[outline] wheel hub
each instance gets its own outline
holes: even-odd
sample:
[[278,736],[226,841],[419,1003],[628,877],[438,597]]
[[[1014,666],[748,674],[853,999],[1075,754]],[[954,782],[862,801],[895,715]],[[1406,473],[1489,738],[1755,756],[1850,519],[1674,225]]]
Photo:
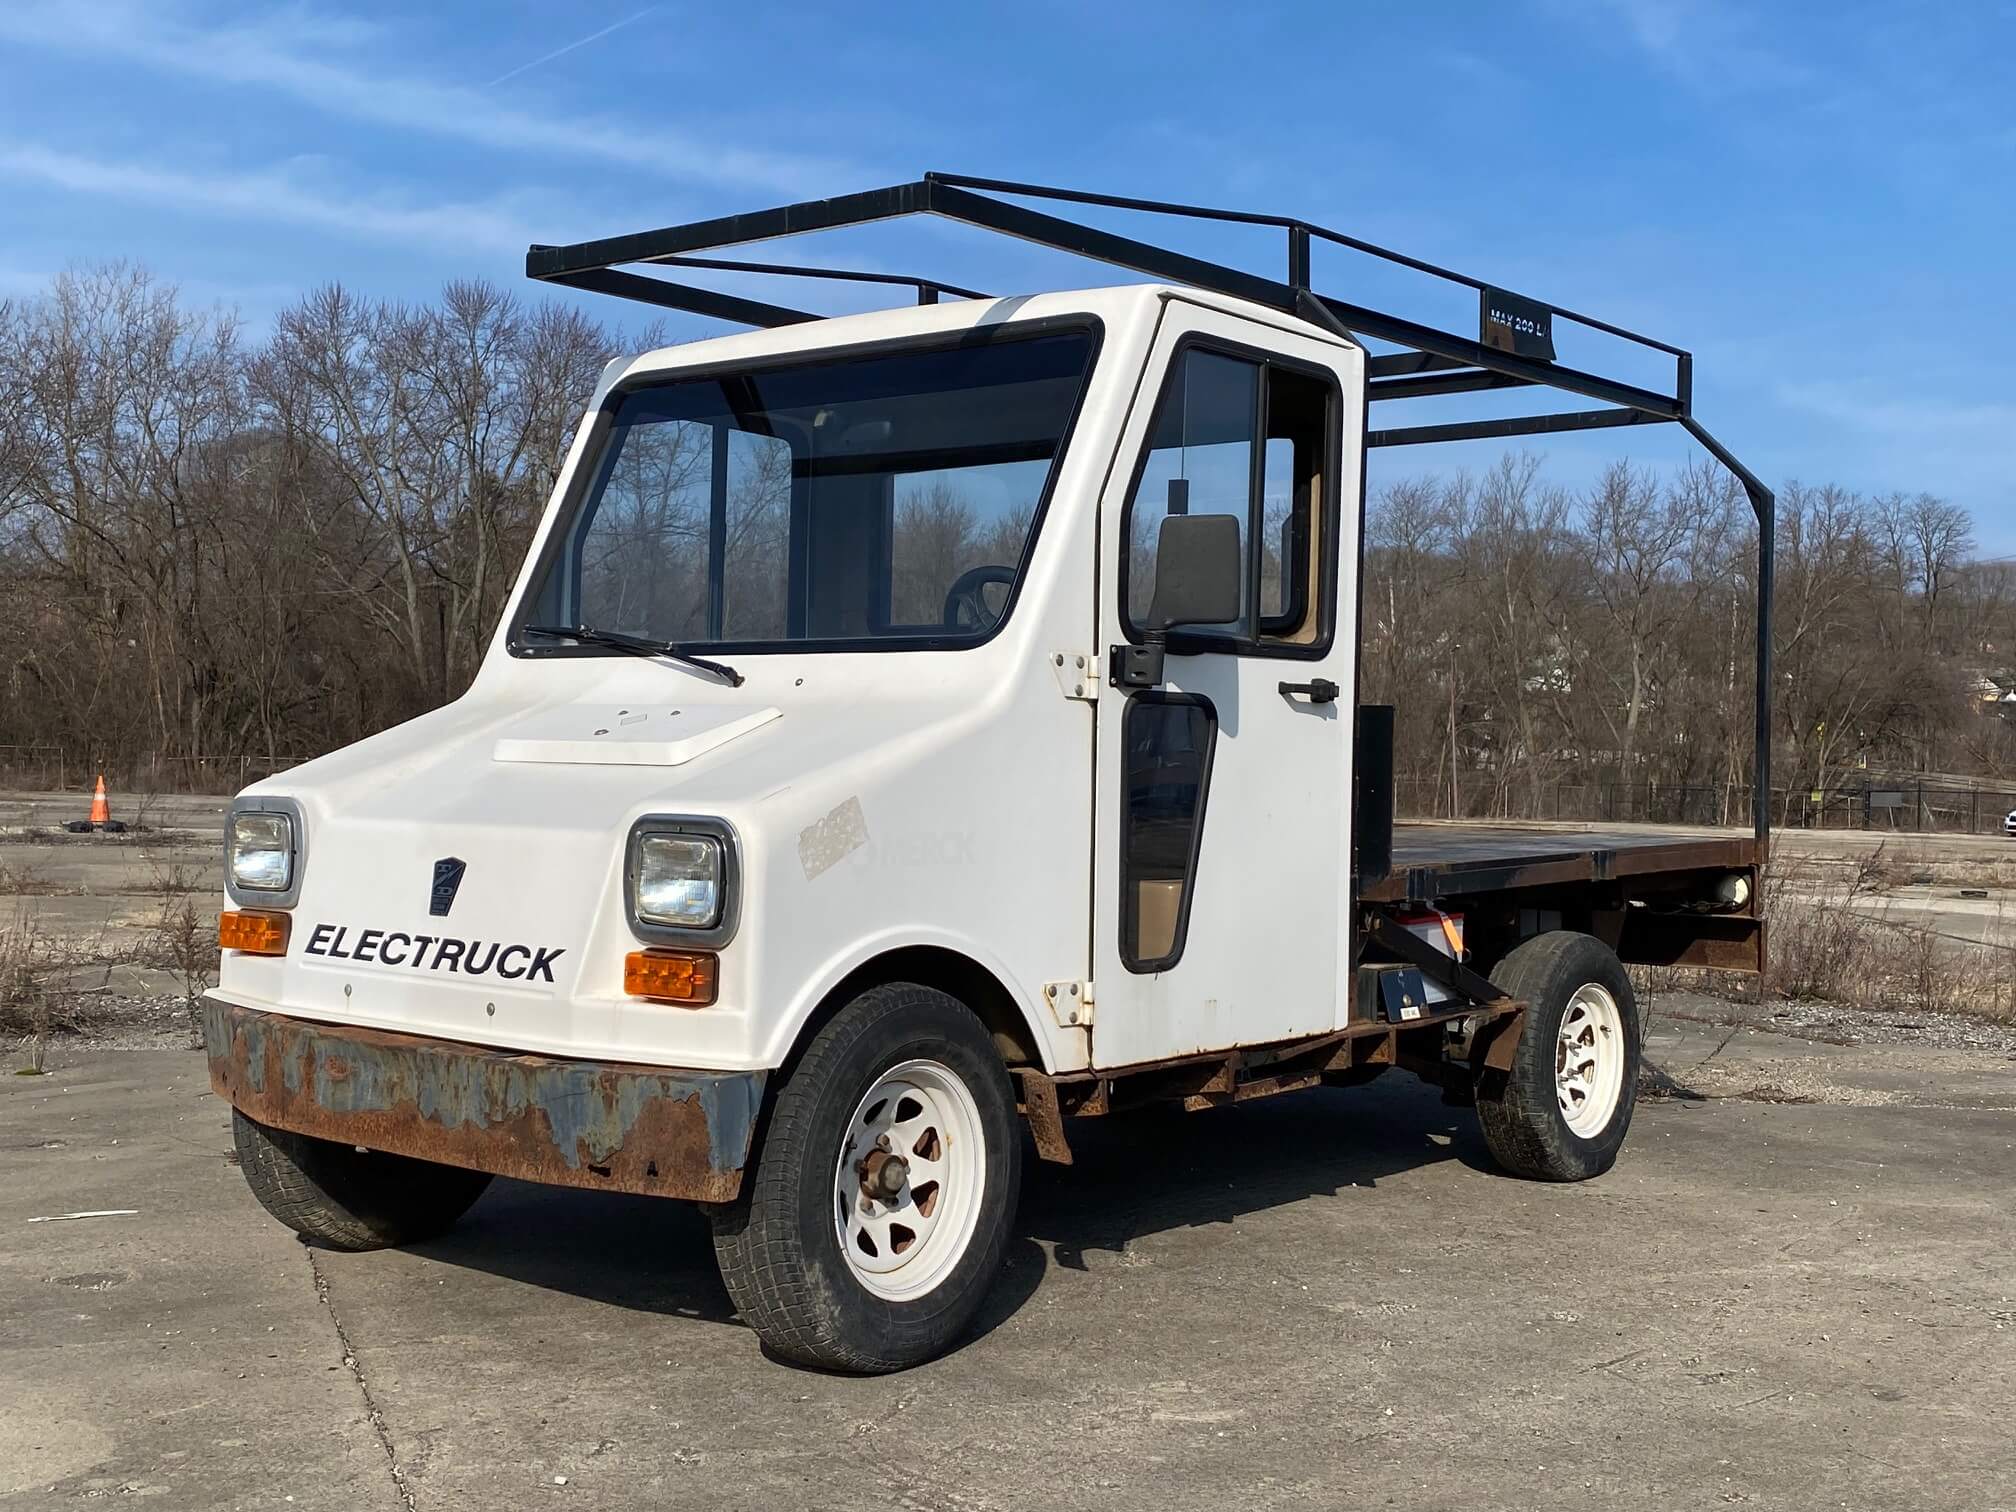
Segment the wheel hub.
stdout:
[[844,1134],[834,1172],[834,1230],[845,1264],[865,1290],[896,1302],[927,1294],[945,1279],[963,1256],[977,1226],[985,1193],[986,1145],[977,1101],[958,1074],[940,1062],[914,1059],[885,1071],[861,1098]]
[[857,1164],[863,1197],[874,1201],[891,1202],[900,1194],[909,1179],[909,1164],[905,1159],[890,1152],[885,1146],[887,1140],[884,1135],[884,1144],[880,1144]]

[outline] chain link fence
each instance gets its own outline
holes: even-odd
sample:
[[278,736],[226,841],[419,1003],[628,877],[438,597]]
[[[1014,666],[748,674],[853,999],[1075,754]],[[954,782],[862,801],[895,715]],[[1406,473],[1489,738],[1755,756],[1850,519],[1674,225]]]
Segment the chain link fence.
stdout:
[[31,792],[90,791],[101,772],[111,787],[122,792],[230,795],[265,777],[300,764],[310,757],[276,753],[246,753],[219,757],[150,755],[135,759],[122,759],[40,745],[0,745],[0,789]]

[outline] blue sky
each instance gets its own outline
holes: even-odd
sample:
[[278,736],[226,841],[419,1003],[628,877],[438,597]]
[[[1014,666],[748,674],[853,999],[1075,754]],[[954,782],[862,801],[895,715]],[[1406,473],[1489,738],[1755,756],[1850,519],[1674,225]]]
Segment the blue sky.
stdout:
[[[1018,3],[1010,6],[391,4],[270,5],[207,0],[10,0],[0,11],[0,295],[31,293],[68,262],[124,257],[146,263],[198,300],[235,304],[256,328],[302,291],[333,279],[382,296],[424,297],[455,276],[521,285],[525,243],[571,240],[898,181],[935,168],[1298,214],[1675,342],[1696,352],[1697,412],[1766,478],[1937,492],[1971,508],[1985,548],[2016,553],[2016,397],[2002,359],[2016,337],[2015,3],[1743,5],[1732,0],[1545,0],[1487,5]],[[866,267],[916,266],[991,291],[1115,281],[1112,275],[945,227],[804,245],[804,254]],[[1475,303],[1319,257],[1316,281],[1332,293],[1473,330]],[[1680,438],[1651,430],[1545,442],[1552,471],[1573,482],[1618,450],[1660,465],[1686,453]],[[1196,251],[1274,271],[1274,241],[1178,225]],[[1489,465],[1496,443],[1407,455],[1406,468]],[[633,317],[620,302],[564,293],[612,319]],[[785,302],[861,303],[795,289]]]

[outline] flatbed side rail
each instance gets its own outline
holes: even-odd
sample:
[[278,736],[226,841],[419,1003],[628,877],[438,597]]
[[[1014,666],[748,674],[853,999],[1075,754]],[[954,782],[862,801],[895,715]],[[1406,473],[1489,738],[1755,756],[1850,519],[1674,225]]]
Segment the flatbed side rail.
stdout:
[[[1367,447],[1389,447],[1675,422],[1743,484],[1758,525],[1753,825],[1761,861],[1770,834],[1771,628],[1776,497],[1693,416],[1693,354],[1649,336],[1299,218],[934,172],[894,186],[567,245],[534,245],[527,252],[528,277],[747,325],[777,327],[819,319],[815,313],[625,269],[640,264],[671,272],[716,271],[908,287],[921,304],[987,295],[931,277],[713,256],[724,249],[915,215],[934,215],[1175,283],[1221,292],[1289,313],[1363,342],[1378,341],[1401,349],[1368,357],[1368,402],[1545,387],[1597,402],[1599,408],[1367,430]],[[1311,285],[1311,250],[1321,241],[1478,292],[1480,333],[1474,338],[1317,292]],[[1272,278],[1033,208],[1027,199],[1277,229],[1286,236],[1285,278]],[[1654,389],[1560,363],[1553,344],[1559,321],[1671,358],[1672,383]]]

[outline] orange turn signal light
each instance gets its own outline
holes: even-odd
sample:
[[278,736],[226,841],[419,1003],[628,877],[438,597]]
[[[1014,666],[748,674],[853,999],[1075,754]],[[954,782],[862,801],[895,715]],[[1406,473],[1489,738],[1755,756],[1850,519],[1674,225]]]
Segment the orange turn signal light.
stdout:
[[694,953],[663,950],[646,950],[629,953],[625,958],[624,989],[627,994],[652,1000],[694,1006],[706,1006],[715,1002],[718,985],[718,957],[710,953]]
[[292,916],[284,913],[256,911],[225,911],[219,914],[218,941],[221,948],[249,954],[277,956],[286,954]]

